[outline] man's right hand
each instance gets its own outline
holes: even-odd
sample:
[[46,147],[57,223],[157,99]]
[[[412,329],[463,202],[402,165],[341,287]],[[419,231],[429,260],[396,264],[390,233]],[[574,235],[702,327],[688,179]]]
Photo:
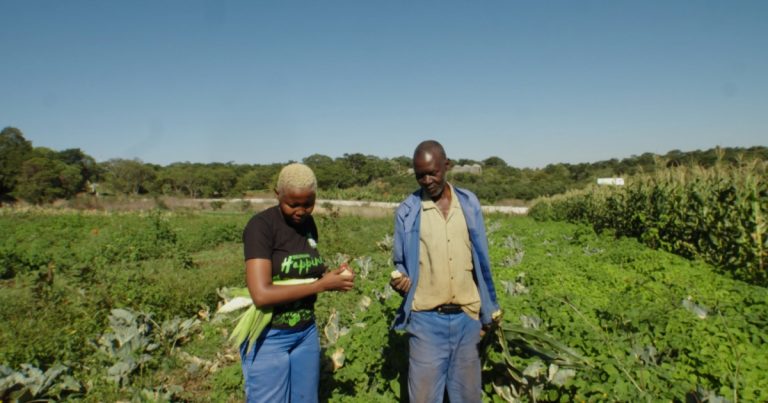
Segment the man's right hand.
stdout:
[[402,294],[404,294],[408,292],[410,288],[411,284],[410,278],[401,272],[396,272],[400,275],[395,276],[394,271],[392,277],[389,283],[392,288]]

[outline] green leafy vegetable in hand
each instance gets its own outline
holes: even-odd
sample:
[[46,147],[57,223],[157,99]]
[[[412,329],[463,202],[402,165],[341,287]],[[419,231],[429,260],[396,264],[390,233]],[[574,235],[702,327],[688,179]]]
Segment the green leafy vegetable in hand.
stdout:
[[[248,310],[240,316],[237,324],[231,334],[229,338],[237,348],[248,339],[248,346],[247,350],[249,353],[255,342],[263,330],[270,322],[272,318],[272,308],[268,307],[258,308],[250,299],[250,295],[247,288],[234,289],[232,293],[235,296],[234,301],[246,296],[251,302],[240,307],[248,306]],[[273,281],[273,285],[289,285],[308,284],[316,281],[316,277],[306,279],[297,279],[279,280]]]

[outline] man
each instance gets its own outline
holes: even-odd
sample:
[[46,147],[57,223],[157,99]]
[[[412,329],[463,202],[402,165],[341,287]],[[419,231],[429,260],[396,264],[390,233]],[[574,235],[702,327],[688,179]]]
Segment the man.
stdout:
[[394,323],[395,330],[406,330],[409,336],[409,365],[408,386],[410,401],[414,403],[443,402],[445,390],[452,403],[482,401],[481,367],[478,349],[482,328],[491,324],[501,316],[491,275],[487,241],[481,208],[477,198],[472,192],[452,186],[445,179],[450,164],[442,145],[430,139],[419,144],[413,153],[413,170],[420,188],[401,203],[396,212],[393,252],[393,262],[397,268],[389,284],[404,297]]

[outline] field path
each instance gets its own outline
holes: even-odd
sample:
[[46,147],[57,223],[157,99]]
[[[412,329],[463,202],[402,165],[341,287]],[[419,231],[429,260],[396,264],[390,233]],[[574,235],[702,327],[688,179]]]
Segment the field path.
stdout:
[[[385,202],[367,201],[341,200],[327,199],[318,199],[315,204],[319,206],[328,205],[336,207],[376,208],[394,211],[400,203]],[[520,215],[526,215],[528,211],[528,207],[503,206],[487,206],[482,206],[483,211],[487,213],[496,212]],[[227,202],[249,202],[253,204],[267,204],[274,203],[275,198],[237,198],[233,199],[226,199]],[[214,201],[221,199],[196,199],[207,202]]]

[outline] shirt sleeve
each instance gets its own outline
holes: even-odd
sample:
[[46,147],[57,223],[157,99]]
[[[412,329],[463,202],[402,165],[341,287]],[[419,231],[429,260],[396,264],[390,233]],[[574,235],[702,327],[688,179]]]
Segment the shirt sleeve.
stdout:
[[257,258],[272,259],[273,243],[274,241],[270,225],[261,217],[253,217],[246,226],[243,232],[244,258],[246,260]]

